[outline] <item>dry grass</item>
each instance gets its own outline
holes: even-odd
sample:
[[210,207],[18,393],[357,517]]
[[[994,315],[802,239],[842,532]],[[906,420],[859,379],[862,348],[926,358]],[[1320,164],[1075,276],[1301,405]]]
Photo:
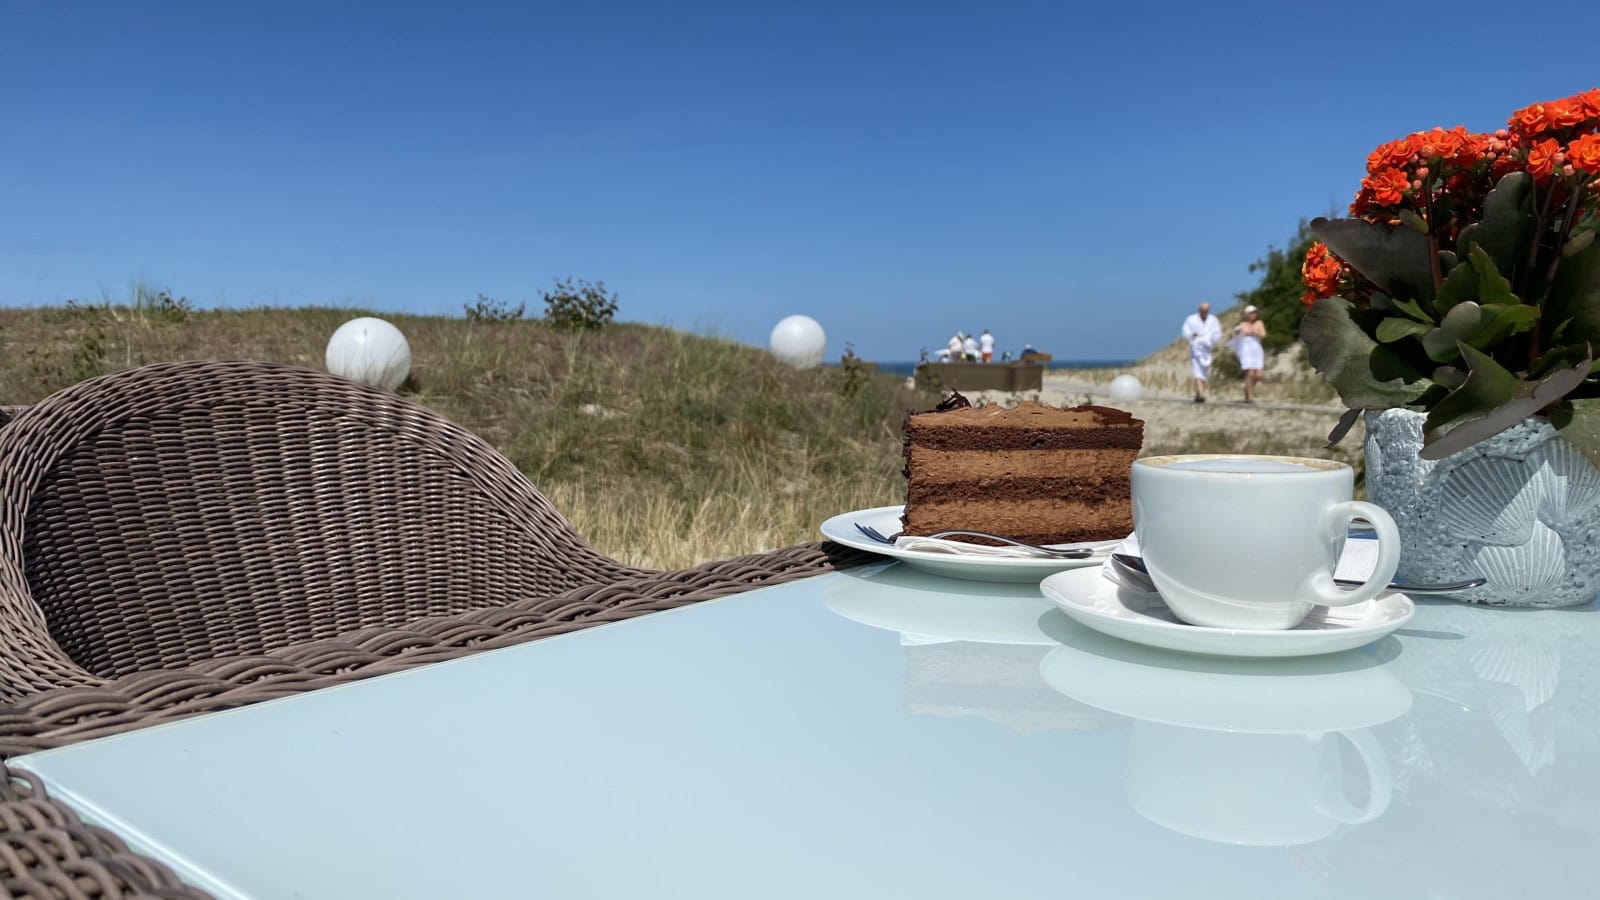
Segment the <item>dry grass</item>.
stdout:
[[[533,321],[490,322],[384,314],[407,334],[414,352],[413,378],[401,392],[483,436],[509,457],[600,550],[633,564],[670,568],[814,540],[818,523],[837,512],[903,501],[900,425],[907,409],[930,407],[936,398],[912,392],[901,378],[852,376],[836,369],[800,372],[781,367],[764,352],[723,340],[627,323],[586,336],[556,333]],[[156,307],[0,310],[0,404],[29,403],[84,378],[146,363],[184,359],[249,358],[320,368],[327,335],[361,310],[326,308],[270,309],[189,313]],[[1258,422],[1213,421],[1192,429],[1172,417],[1176,406],[1153,404],[1147,412],[1147,452],[1229,451],[1320,455],[1317,438],[1327,429],[1326,415],[1281,410]],[[1149,379],[1162,370],[1158,357],[1134,371]],[[1344,444],[1354,458],[1360,445],[1357,434]],[[1094,372],[1094,378],[1108,380],[1116,372]]]
[[[533,321],[494,323],[385,314],[407,334],[414,353],[413,378],[402,392],[481,435],[502,450],[600,550],[634,564],[669,568],[814,540],[819,521],[839,511],[900,502],[903,495],[899,433],[904,413],[934,401],[908,391],[898,377],[852,377],[838,370],[799,372],[782,367],[764,352],[718,339],[629,324],[586,335],[558,334]],[[324,342],[338,324],[361,311],[318,308],[167,314],[126,308],[0,310],[0,403],[31,403],[73,382],[124,367],[176,359],[249,358],[321,368]]]

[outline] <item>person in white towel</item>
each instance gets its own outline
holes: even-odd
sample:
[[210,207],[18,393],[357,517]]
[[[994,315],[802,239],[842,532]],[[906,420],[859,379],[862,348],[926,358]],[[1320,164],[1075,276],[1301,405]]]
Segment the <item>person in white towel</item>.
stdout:
[[1244,393],[1245,403],[1254,403],[1254,388],[1262,378],[1264,367],[1264,352],[1261,340],[1266,336],[1265,324],[1259,320],[1257,308],[1247,304],[1243,313],[1244,318],[1235,328],[1235,335],[1230,344],[1238,358],[1245,377]]
[[1217,319],[1210,314],[1210,303],[1201,302],[1196,313],[1187,317],[1183,326],[1182,335],[1190,346],[1191,373],[1195,384],[1195,403],[1206,402],[1205,392],[1214,349],[1222,340],[1221,328]]
[[950,339],[947,345],[947,351],[950,361],[961,361],[963,352],[962,335],[958,330]]

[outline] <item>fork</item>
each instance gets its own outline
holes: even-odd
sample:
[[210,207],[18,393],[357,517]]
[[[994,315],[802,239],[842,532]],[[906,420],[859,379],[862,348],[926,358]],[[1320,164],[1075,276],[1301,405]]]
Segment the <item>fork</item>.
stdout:
[[[925,536],[934,539],[956,536],[978,537],[997,541],[1031,551],[1043,558],[1070,559],[1086,559],[1094,556],[1094,551],[1086,548],[1066,549],[1058,549],[1029,544],[1000,535],[970,530],[946,530]],[[864,536],[876,542],[893,545],[896,540],[885,536],[875,528],[858,523],[854,526]]]

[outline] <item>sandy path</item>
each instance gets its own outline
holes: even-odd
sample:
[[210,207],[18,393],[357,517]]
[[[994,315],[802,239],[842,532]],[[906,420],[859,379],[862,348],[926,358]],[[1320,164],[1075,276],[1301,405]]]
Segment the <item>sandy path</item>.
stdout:
[[1132,403],[1111,402],[1105,385],[1065,376],[1047,376],[1041,392],[1019,396],[1002,392],[976,392],[968,396],[976,402],[1006,403],[1021,399],[1034,399],[1054,405],[1075,405],[1090,402],[1126,409],[1145,421],[1145,453],[1204,452],[1235,452],[1285,454],[1340,459],[1354,464],[1360,457],[1362,434],[1359,426],[1335,448],[1326,448],[1326,436],[1344,410],[1341,406],[1269,401],[1246,404],[1240,399],[1215,399],[1203,404],[1193,403],[1192,396],[1146,388],[1140,400]]

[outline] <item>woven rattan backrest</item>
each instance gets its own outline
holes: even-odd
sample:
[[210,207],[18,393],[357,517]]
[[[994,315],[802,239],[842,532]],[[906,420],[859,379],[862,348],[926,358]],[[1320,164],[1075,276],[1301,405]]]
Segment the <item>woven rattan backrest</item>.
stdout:
[[0,597],[8,621],[45,623],[49,636],[76,664],[103,677],[265,650],[376,625],[394,625],[637,574],[588,547],[508,462],[485,443],[424,408],[389,394],[313,371],[258,363],[178,363],[129,370],[71,387],[21,414],[0,432]]

